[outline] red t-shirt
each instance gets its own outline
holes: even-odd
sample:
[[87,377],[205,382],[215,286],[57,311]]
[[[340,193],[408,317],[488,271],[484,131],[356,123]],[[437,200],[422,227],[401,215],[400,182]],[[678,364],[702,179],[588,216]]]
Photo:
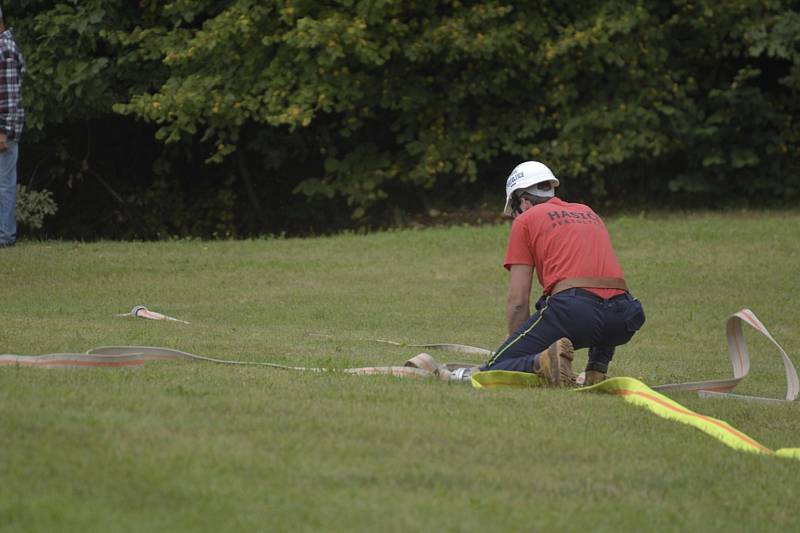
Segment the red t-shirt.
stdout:
[[[612,277],[623,278],[623,272],[614,252],[608,232],[601,218],[588,206],[577,203],[567,203],[556,197],[547,202],[531,207],[513,221],[504,266],[508,270],[512,264],[533,265],[544,293],[549,295],[554,285],[564,279],[579,277]],[[586,289],[603,298],[608,298],[625,292],[617,289]]]

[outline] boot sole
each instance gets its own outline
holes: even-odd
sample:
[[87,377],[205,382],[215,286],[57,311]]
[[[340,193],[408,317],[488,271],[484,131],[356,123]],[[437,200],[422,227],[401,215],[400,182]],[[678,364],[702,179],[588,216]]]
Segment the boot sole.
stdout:
[[544,353],[546,360],[541,361],[543,371],[541,375],[553,386],[573,387],[576,383],[576,376],[572,370],[572,362],[574,358],[574,349],[571,341],[567,338],[561,338],[550,346]]

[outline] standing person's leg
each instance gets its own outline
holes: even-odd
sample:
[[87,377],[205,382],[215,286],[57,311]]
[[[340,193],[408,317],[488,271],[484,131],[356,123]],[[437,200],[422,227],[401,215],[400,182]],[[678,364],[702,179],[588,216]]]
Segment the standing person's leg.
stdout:
[[16,171],[18,151],[18,143],[14,141],[8,140],[8,149],[0,153],[0,246],[9,246],[15,244],[17,231],[16,226],[16,194],[17,176]]

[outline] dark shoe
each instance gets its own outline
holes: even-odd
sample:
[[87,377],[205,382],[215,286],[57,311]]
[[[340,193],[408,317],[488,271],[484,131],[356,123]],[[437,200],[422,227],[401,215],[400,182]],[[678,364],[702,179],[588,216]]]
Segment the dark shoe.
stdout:
[[573,351],[573,346],[571,342],[568,338],[562,338],[555,342],[546,350],[540,353],[538,357],[538,370],[535,365],[534,372],[545,380],[547,385],[557,387],[569,387],[575,385],[575,375],[572,370]]

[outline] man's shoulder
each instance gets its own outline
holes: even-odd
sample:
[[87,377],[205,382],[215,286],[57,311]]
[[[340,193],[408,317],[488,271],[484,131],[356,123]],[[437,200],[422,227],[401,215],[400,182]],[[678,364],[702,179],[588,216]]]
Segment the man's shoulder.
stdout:
[[10,29],[6,29],[6,30],[0,33],[0,48],[5,52],[6,50],[11,51],[16,51],[18,47],[14,38],[13,34]]
[[13,54],[16,48],[16,44],[12,38],[6,36],[5,32],[0,35],[0,53],[4,56],[9,56]]

